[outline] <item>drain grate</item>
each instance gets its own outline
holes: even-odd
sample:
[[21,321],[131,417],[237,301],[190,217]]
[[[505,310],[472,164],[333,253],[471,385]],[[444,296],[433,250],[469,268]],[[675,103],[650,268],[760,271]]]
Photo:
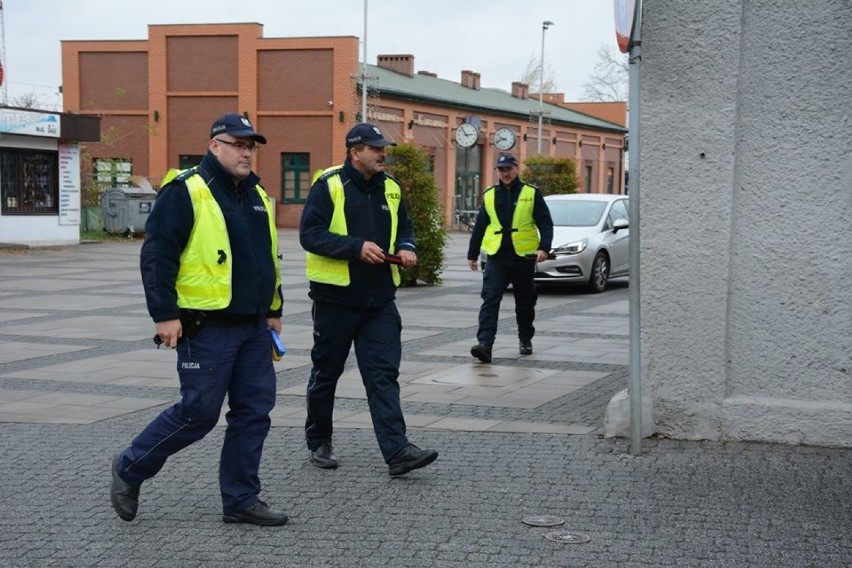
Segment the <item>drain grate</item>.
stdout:
[[555,527],[564,524],[564,519],[550,515],[534,515],[525,517],[522,520],[523,523],[530,526],[541,527]]

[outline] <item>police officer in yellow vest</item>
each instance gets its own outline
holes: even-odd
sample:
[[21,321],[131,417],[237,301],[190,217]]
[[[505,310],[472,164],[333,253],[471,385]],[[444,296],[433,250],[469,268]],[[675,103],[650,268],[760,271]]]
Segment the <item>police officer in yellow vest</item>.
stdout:
[[339,463],[332,446],[332,419],[336,386],[353,342],[358,364],[366,391],[375,434],[390,475],[401,475],[430,464],[437,458],[437,451],[420,449],[408,441],[400,400],[399,373],[401,358],[401,319],[394,300],[399,280],[398,266],[415,266],[417,259],[413,229],[398,182],[384,172],[386,146],[393,145],[374,124],[359,123],[346,136],[346,158],[342,166],[327,169],[314,183],[304,206],[300,227],[300,243],[307,252],[307,275],[310,281],[314,344],[311,354],[313,365],[307,385],[307,415],[305,433],[310,462],[319,468],[330,469],[338,467]]
[[161,413],[112,462],[111,502],[119,518],[130,522],[137,514],[140,485],[158,473],[169,456],[204,437],[217,424],[226,394],[228,401],[227,423],[219,466],[219,479],[224,522],[282,526],[288,520],[286,514],[271,508],[259,498],[261,487],[258,473],[263,445],[270,427],[269,415],[276,401],[276,377],[272,362],[270,331],[281,332],[282,301],[274,207],[252,169],[252,156],[266,140],[243,115],[227,114],[212,123],[207,154],[197,167],[180,173],[162,187],[146,225],[146,236],[141,251],[141,272],[149,312],[156,325],[156,341],[176,350],[181,400]]
[[477,262],[481,249],[489,256],[484,270],[477,342],[471,349],[471,354],[482,362],[490,363],[492,359],[492,347],[496,336],[500,305],[504,291],[512,284],[519,340],[519,354],[524,355],[532,354],[532,339],[535,333],[534,322],[537,295],[534,284],[535,263],[546,260],[550,250],[553,236],[553,224],[549,210],[539,189],[520,180],[517,158],[512,154],[500,154],[496,164],[500,180],[498,184],[487,189],[471,235],[467,257],[471,270],[477,271]]

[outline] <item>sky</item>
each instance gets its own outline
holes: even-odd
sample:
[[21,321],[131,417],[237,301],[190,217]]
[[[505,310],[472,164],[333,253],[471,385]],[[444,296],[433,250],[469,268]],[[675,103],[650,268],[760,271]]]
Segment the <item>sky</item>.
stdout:
[[[35,95],[41,108],[61,109],[61,40],[146,40],[150,24],[219,23],[257,22],[263,25],[263,37],[355,36],[363,41],[358,53],[363,54],[365,3],[367,63],[375,65],[379,54],[414,54],[415,71],[432,71],[442,78],[459,83],[462,69],[480,73],[481,86],[511,90],[511,82],[521,80],[530,62],[537,63],[542,55],[542,36],[544,40],[545,78],[554,80],[555,92],[564,92],[568,101],[582,100],[584,83],[592,76],[601,45],[617,52],[612,0],[603,0],[365,0],[0,0],[2,20],[1,60],[5,72],[0,94],[9,105],[22,96]],[[554,22],[543,35],[542,22]],[[530,85],[531,93],[538,90],[536,85]]]

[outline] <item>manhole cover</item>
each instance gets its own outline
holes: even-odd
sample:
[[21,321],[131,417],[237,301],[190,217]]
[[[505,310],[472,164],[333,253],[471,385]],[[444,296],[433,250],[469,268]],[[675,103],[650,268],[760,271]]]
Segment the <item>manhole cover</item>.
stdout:
[[561,543],[576,544],[589,542],[590,538],[588,535],[574,531],[555,531],[546,533],[544,537],[548,540]]
[[535,515],[522,518],[523,523],[530,526],[543,527],[555,527],[564,524],[564,519],[555,516],[547,515]]

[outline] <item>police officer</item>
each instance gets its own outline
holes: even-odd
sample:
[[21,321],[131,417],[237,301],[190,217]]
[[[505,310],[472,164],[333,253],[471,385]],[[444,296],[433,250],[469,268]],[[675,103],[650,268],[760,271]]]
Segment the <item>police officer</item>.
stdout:
[[500,304],[505,289],[512,284],[519,339],[519,354],[524,355],[532,354],[532,339],[536,330],[533,325],[537,295],[534,284],[535,264],[547,259],[553,238],[553,224],[549,210],[539,189],[520,180],[517,157],[508,153],[499,155],[496,165],[500,182],[486,190],[470,239],[467,257],[471,270],[476,271],[480,249],[489,255],[484,271],[477,337],[478,343],[471,348],[471,354],[485,364],[492,361],[492,347],[496,335]]
[[208,151],[199,166],[181,173],[163,187],[146,224],[146,236],[141,251],[141,272],[149,312],[156,325],[156,341],[176,350],[182,400],[161,413],[112,462],[111,502],[120,519],[131,521],[137,514],[140,485],[158,473],[169,456],[204,437],[217,424],[226,394],[228,399],[227,424],[219,467],[224,522],[282,526],[289,518],[259,499],[261,488],[258,473],[263,445],[270,427],[269,414],[276,400],[276,378],[272,362],[270,329],[280,334],[282,306],[277,237],[272,204],[251,167],[253,155],[266,140],[245,117],[229,113],[212,123]]
[[398,380],[401,357],[401,319],[394,300],[400,280],[398,266],[415,266],[417,258],[412,226],[398,182],[384,172],[386,146],[393,145],[374,124],[359,123],[346,136],[346,158],[342,166],[328,169],[314,184],[304,206],[300,227],[300,243],[307,252],[307,272],[313,304],[313,346],[311,354],[313,365],[307,385],[307,413],[305,435],[311,463],[320,468],[336,468],[339,464],[332,445],[332,418],[336,386],[353,342],[379,447],[393,477],[432,463],[437,457],[437,451],[421,449],[407,441]]

